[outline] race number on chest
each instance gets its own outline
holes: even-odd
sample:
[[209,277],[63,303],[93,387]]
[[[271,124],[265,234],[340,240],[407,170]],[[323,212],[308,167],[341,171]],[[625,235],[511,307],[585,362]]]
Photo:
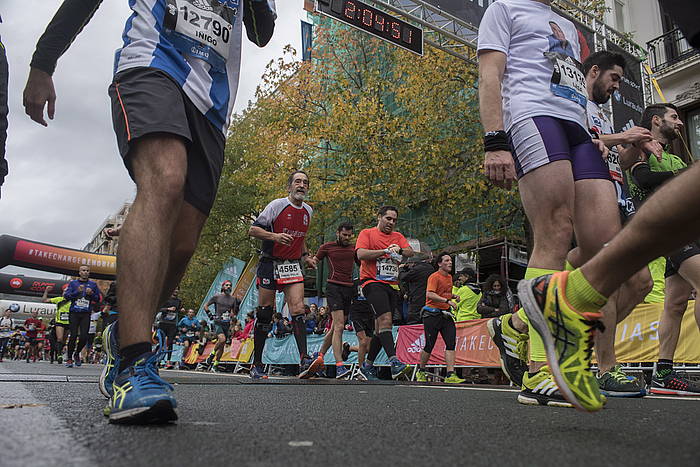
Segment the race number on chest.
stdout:
[[616,147],[611,148],[607,157],[607,162],[611,178],[615,181],[622,183],[624,182],[623,173],[619,161],[619,154]]
[[164,31],[173,44],[181,53],[201,59],[210,64],[215,71],[224,71],[231,47],[233,28],[239,9],[239,0],[167,0],[164,22]]
[[378,258],[376,261],[376,279],[384,281],[390,281],[394,282],[398,280],[398,264],[390,258]]
[[586,88],[585,77],[580,69],[580,65],[577,61],[570,57],[562,58],[560,54],[552,54],[549,58],[553,66],[553,72],[550,85],[551,91],[556,95],[570,100],[584,107],[587,105],[587,92]]

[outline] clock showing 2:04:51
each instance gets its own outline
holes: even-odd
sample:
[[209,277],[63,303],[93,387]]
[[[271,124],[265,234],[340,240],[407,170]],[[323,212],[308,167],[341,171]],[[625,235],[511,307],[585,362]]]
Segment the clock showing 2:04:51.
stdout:
[[318,5],[321,12],[357,28],[374,35],[422,56],[423,42],[423,31],[409,23],[357,0],[319,0]]

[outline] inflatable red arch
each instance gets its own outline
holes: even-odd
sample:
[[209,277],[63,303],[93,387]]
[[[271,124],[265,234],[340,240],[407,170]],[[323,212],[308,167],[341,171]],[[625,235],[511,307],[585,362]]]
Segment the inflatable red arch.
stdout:
[[95,279],[114,280],[116,276],[116,256],[100,254],[33,241],[8,235],[0,235],[0,268],[10,265],[18,266],[37,270],[62,274],[76,276],[80,267],[86,265],[90,267],[90,276]]

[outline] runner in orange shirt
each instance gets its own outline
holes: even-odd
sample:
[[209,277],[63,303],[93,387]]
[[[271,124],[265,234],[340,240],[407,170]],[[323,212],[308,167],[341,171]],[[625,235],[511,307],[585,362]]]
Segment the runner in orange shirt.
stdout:
[[398,209],[392,206],[384,206],[378,210],[378,223],[376,227],[362,230],[359,235],[355,247],[356,254],[360,262],[360,278],[363,294],[367,299],[374,313],[376,332],[372,339],[366,361],[360,370],[369,381],[378,379],[373,363],[382,348],[386,352],[391,368],[392,378],[396,379],[409,373],[412,369],[397,358],[392,330],[392,312],[396,306],[398,297],[398,266],[403,257],[413,256],[414,252],[403,235],[394,230],[398,216]]
[[452,293],[452,260],[449,254],[441,253],[435,257],[438,270],[428,278],[426,293],[426,303],[422,310],[422,319],[424,327],[425,345],[420,357],[420,368],[416,375],[417,381],[428,381],[425,369],[439,334],[441,335],[445,343],[445,359],[447,366],[447,376],[444,382],[456,384],[462,383],[466,380],[459,377],[454,371],[455,359],[456,333],[455,319],[452,310],[457,308],[460,297]]

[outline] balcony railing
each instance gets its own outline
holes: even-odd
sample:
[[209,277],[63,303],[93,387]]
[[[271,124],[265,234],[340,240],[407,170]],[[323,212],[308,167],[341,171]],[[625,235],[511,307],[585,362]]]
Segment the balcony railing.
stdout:
[[696,49],[690,46],[679,29],[674,29],[646,43],[651,67],[654,72],[658,72],[665,69],[674,64],[683,61],[700,54]]

